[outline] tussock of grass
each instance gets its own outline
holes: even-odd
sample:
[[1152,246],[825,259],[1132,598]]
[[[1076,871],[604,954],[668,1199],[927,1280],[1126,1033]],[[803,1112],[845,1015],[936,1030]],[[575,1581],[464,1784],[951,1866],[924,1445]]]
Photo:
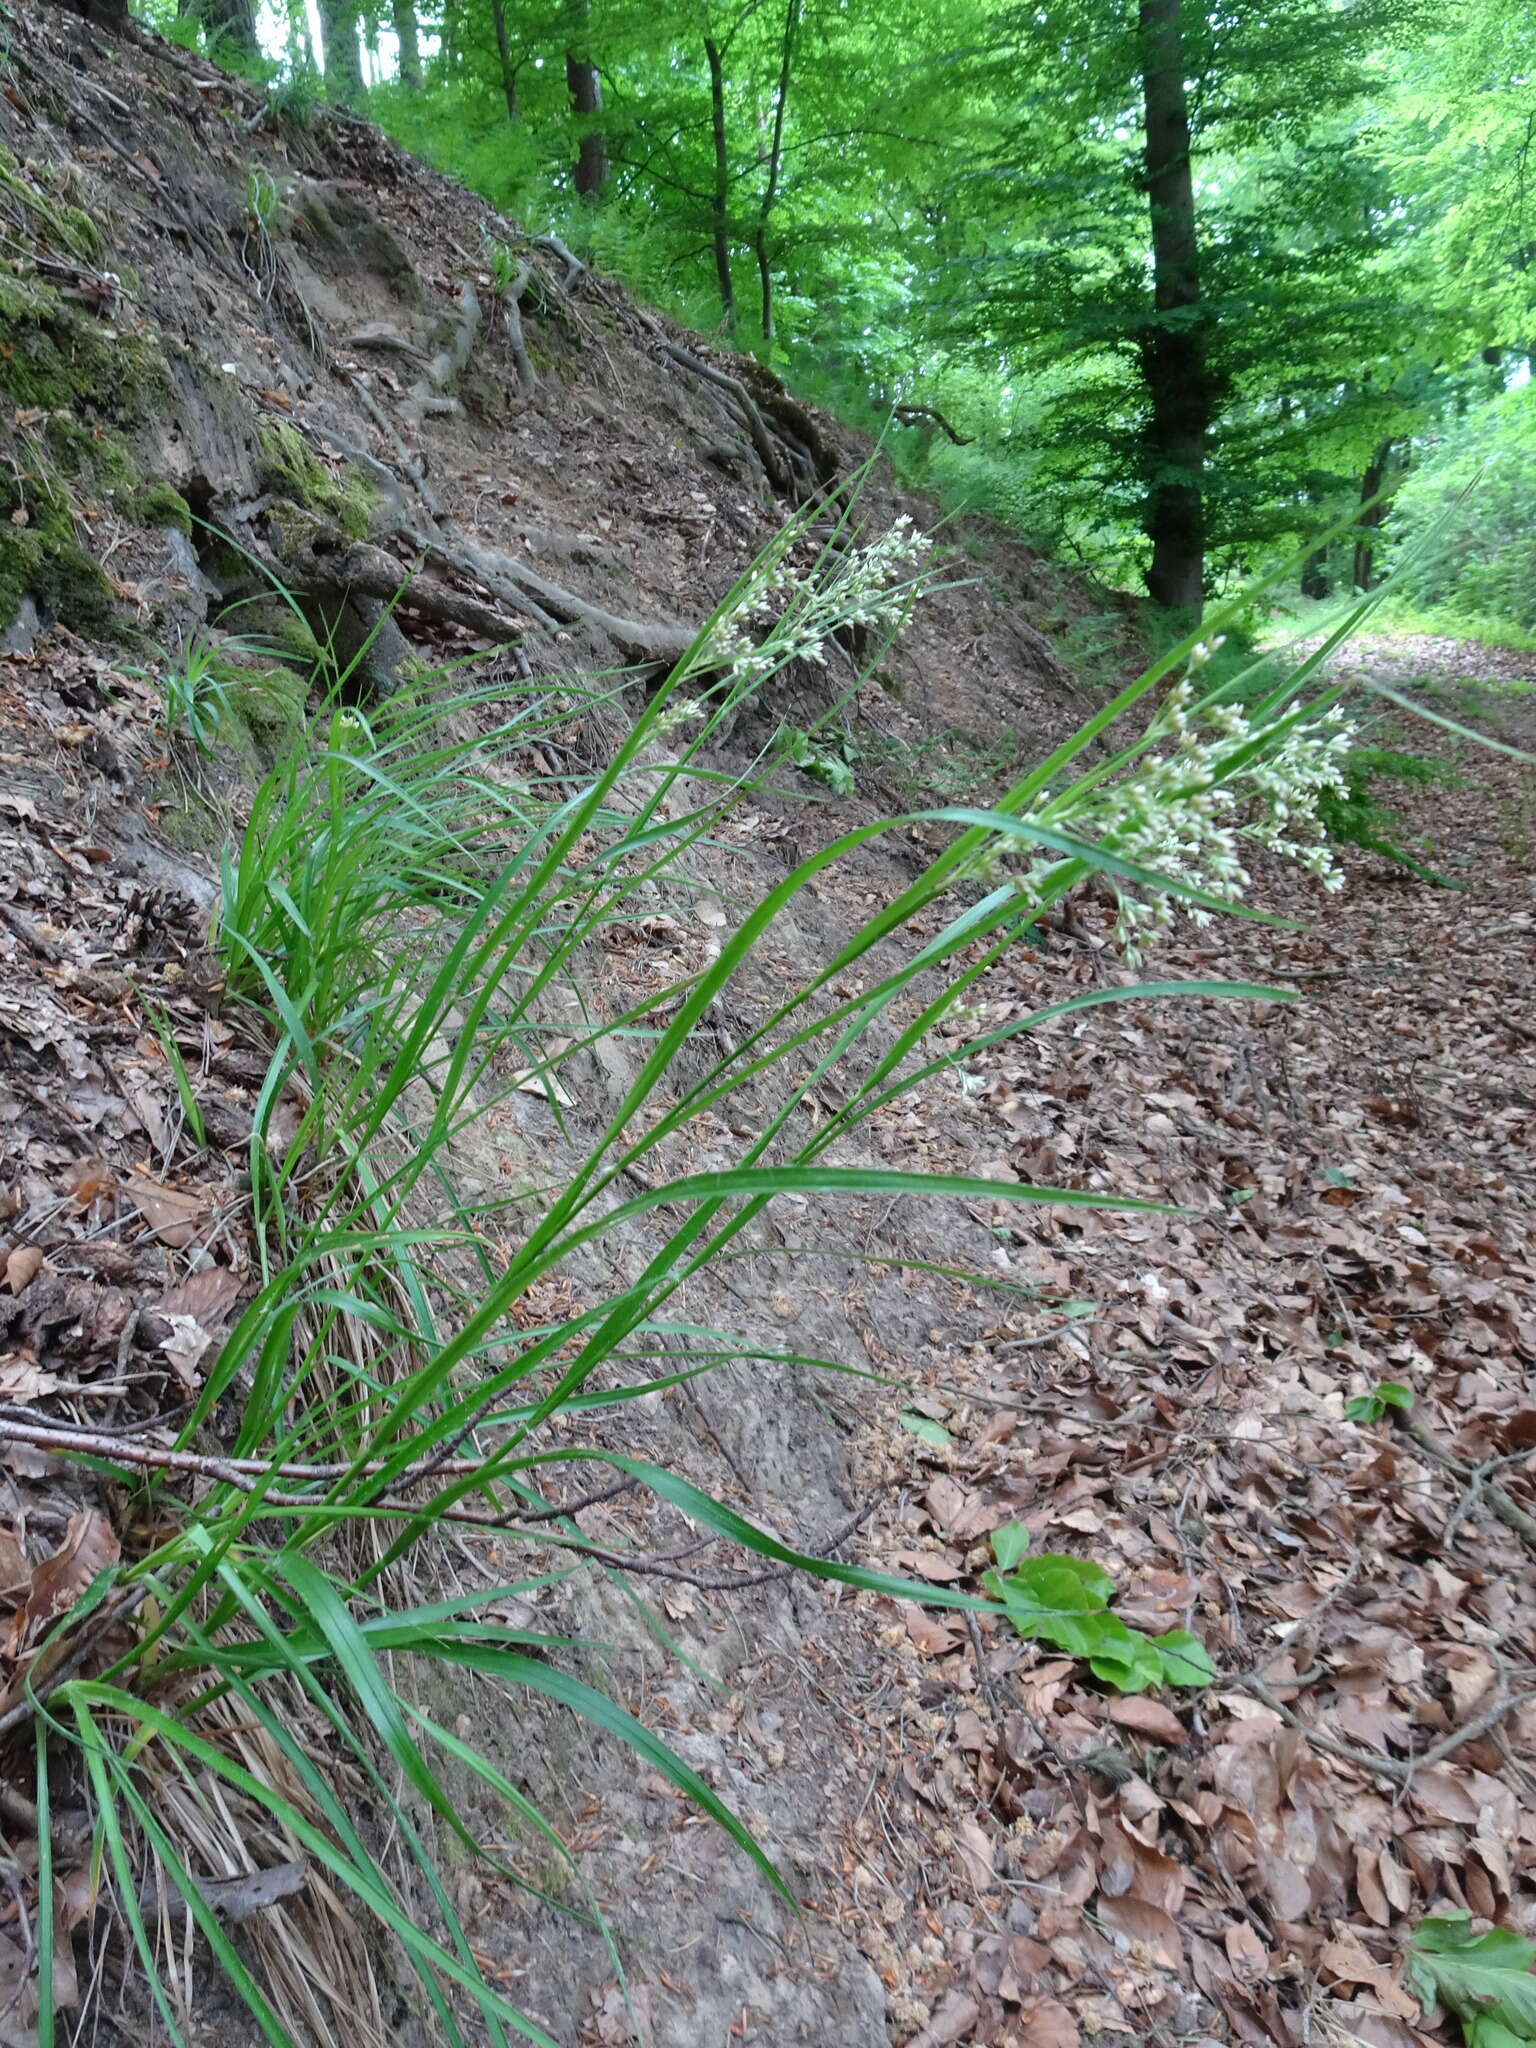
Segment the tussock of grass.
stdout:
[[[616,1017],[589,1012],[588,974],[603,933],[649,908],[649,885],[680,875],[754,785],[708,768],[710,736],[793,653],[859,622],[876,668],[923,582],[886,562],[876,589],[849,584],[846,519],[812,571],[779,575],[806,522],[780,536],[634,720],[603,770],[578,784],[549,778],[536,745],[581,713],[622,702],[623,677],[536,681],[513,707],[438,677],[369,716],[328,705],[257,789],[243,833],[225,855],[216,931],[232,1003],[270,1055],[248,1156],[261,1285],[212,1364],[178,1447],[208,1459],[203,1489],[121,1468],[152,1542],[89,1592],[79,1614],[110,1597],[139,1618],[134,1645],[98,1677],[69,1679],[52,1693],[37,1749],[39,1805],[84,1787],[115,1912],[171,2040],[186,2026],[186,1918],[270,2041],[391,2039],[380,1956],[442,2041],[547,2039],[480,1970],[439,1868],[439,1852],[485,1855],[450,1787],[470,1778],[514,1810],[545,1864],[569,1862],[555,1832],[486,1756],[424,1712],[422,1674],[473,1675],[504,1693],[510,1720],[531,1690],[630,1747],[695,1802],[782,1892],[782,1879],[741,1821],[658,1736],[571,1673],[572,1643],[505,1623],[505,1603],[570,1571],[644,1566],[591,1540],[550,1504],[623,1477],[758,1559],[856,1587],[963,1607],[968,1597],[795,1550],[667,1470],[558,1436],[613,1362],[666,1356],[666,1379],[601,1385],[613,1444],[625,1401],[716,1363],[729,1338],[678,1327],[668,1303],[780,1193],[896,1193],[1137,1208],[1085,1192],[840,1165],[838,1149],[879,1108],[972,1050],[933,1033],[1043,910],[1097,868],[1133,889],[1159,885],[1073,823],[1149,746],[1135,715],[1191,657],[1192,641],[1173,648],[988,807],[929,812],[950,843],[726,1050],[704,1026],[782,914],[861,845],[913,817],[863,824],[799,863],[672,987]],[[546,1085],[564,1140],[553,1184],[496,1198],[470,1192],[462,1168],[468,1134],[529,1082]],[[518,1312],[574,1256],[644,1215],[657,1243],[642,1271],[551,1323]],[[780,1105],[726,1171],[669,1179],[674,1141],[767,1078]],[[525,1564],[507,1584],[448,1593],[425,1570],[446,1531],[486,1526]],[[229,1930],[198,1888],[209,1879],[293,1860],[308,1865],[304,1892]],[[1297,706],[1332,641],[1269,694],[1235,774],[1310,714]],[[602,1101],[585,1080],[600,1042],[628,1036],[635,1058],[622,1099],[573,1128],[561,1103]],[[1069,997],[1040,1018],[1112,1000],[1278,993],[1227,983],[1151,983]],[[1021,888],[995,865],[1018,852],[1050,861]],[[38,1947],[45,1960],[63,1938],[44,1884]],[[828,1119],[799,1112],[833,1077],[844,1106]]]

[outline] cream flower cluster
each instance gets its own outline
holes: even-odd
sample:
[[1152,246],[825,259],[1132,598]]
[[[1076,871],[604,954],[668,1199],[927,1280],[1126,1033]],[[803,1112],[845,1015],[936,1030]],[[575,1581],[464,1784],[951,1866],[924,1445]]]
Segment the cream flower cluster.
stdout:
[[[1344,882],[1318,811],[1326,792],[1346,792],[1344,760],[1355,740],[1355,729],[1335,707],[1242,758],[1263,733],[1240,707],[1220,704],[1192,712],[1192,688],[1185,680],[1170,693],[1153,727],[1155,750],[1120,781],[1088,792],[1081,805],[1054,805],[1037,814],[1041,822],[1064,827],[1124,859],[1228,902],[1239,902],[1253,881],[1243,859],[1245,840],[1302,865],[1330,891]],[[1200,925],[1212,922],[1211,910],[1149,886],[1118,882],[1117,941],[1130,965],[1139,964],[1148,944],[1171,927],[1178,906]],[[1030,899],[1044,900],[1043,884],[1064,865],[1040,862],[1014,883]]]
[[878,538],[825,556],[811,576],[782,559],[751,587],[734,614],[720,624],[709,651],[712,662],[732,668],[739,685],[752,686],[796,659],[824,665],[826,641],[845,628],[892,629],[902,624],[914,593],[911,574],[931,547],[931,538],[916,530],[909,516],[902,515]]

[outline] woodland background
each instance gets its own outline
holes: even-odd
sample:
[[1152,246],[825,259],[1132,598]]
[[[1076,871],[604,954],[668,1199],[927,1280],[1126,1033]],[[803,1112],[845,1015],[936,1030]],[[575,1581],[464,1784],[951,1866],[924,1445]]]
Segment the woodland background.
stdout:
[[[270,83],[290,114],[326,98],[360,109],[513,218],[550,229],[648,301],[761,360],[855,425],[884,428],[905,477],[1014,524],[1037,546],[1176,610],[1250,577],[1341,521],[1353,526],[1306,561],[1299,594],[1311,600],[1374,581],[1391,555],[1410,555],[1398,600],[1519,633],[1536,625],[1531,523],[1536,434],[1527,388],[1533,293],[1532,139],[1536,132],[1536,18],[1499,0],[1279,0],[1199,11],[1170,0],[1021,7],[1004,0],[894,0],[877,8],[834,0],[399,0],[361,7],[352,0],[149,0],[147,19]],[[1447,516],[1444,504],[1476,473],[1475,502]]]

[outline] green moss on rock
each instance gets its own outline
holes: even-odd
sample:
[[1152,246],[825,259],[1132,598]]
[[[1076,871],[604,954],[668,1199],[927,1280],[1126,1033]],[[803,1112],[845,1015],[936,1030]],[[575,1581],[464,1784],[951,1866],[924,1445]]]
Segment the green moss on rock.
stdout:
[[110,325],[64,300],[51,286],[0,272],[0,328],[6,333],[6,352],[0,356],[0,393],[21,409],[68,410],[109,423],[140,425],[170,396],[164,363],[156,338],[147,330],[130,331]]
[[192,515],[190,506],[184,496],[167,482],[156,482],[143,487],[131,502],[131,515],[137,523],[146,527],[174,528],[187,535],[192,532]]
[[17,618],[23,599],[30,594],[45,616],[58,619],[81,633],[108,630],[112,617],[112,594],[101,567],[80,543],[67,499],[56,487],[13,471],[0,470],[0,629]]
[[259,479],[262,488],[316,514],[354,539],[367,538],[379,495],[371,483],[354,470],[337,477],[323,465],[300,433],[286,422],[266,421],[258,428],[263,457]]

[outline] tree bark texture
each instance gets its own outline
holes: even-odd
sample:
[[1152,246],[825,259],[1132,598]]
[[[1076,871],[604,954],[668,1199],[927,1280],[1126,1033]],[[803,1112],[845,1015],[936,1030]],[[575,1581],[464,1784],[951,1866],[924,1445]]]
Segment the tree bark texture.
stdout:
[[727,328],[733,332],[736,324],[736,308],[730,256],[729,221],[729,171],[725,114],[723,62],[719,46],[712,38],[706,37],[704,43],[710,74],[711,113],[713,145],[713,182],[711,208],[711,236],[722,311]]
[[521,116],[518,98],[516,69],[512,61],[507,31],[504,0],[491,0],[491,9],[497,47],[501,84],[509,122],[515,126],[520,125]]
[[772,275],[768,245],[769,222],[777,199],[782,162],[783,136],[793,54],[799,23],[802,0],[788,0],[781,49],[781,57],[766,180],[754,238],[754,249],[759,273],[762,335],[765,342],[773,340],[774,318]]
[[1147,484],[1143,524],[1153,551],[1146,584],[1153,601],[1167,608],[1198,613],[1203,599],[1205,525],[1204,476],[1211,409],[1206,327],[1201,304],[1199,251],[1180,0],[1140,0],[1140,22],[1145,120],[1145,172],[1153,262],[1154,315],[1140,339],[1140,364],[1148,408],[1144,448]]
[[236,61],[255,61],[261,53],[257,34],[255,0],[181,0],[178,10],[178,19],[196,21],[203,30],[210,53],[214,56]]
[[318,0],[317,12],[321,30],[321,56],[325,77],[334,97],[344,105],[356,105],[363,97],[364,85],[358,29],[358,8],[354,0]]
[[393,0],[393,21],[398,47],[398,64],[400,81],[412,90],[421,91],[423,82],[419,35],[414,0]]
[[1354,588],[1361,591],[1370,590],[1374,579],[1374,558],[1378,535],[1386,515],[1387,501],[1383,494],[1387,481],[1394,444],[1390,438],[1377,446],[1362,476],[1360,509],[1357,516],[1352,578]]
[[[573,113],[579,119],[586,120],[602,111],[603,103],[600,78],[596,64],[579,50],[567,50],[566,61],[567,84]],[[596,197],[608,179],[609,165],[606,140],[597,129],[587,128],[582,134],[573,176],[575,190],[581,197]],[[591,9],[584,3],[580,14],[584,21]]]

